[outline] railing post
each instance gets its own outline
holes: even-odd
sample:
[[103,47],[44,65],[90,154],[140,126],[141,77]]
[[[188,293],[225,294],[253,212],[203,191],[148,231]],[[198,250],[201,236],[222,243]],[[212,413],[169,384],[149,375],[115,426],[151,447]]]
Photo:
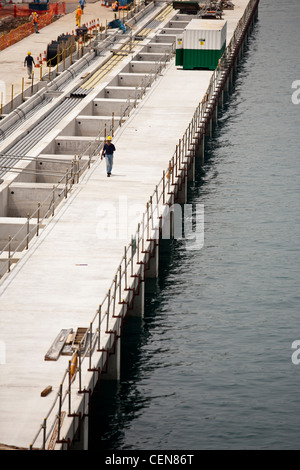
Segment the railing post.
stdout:
[[47,424],[47,420],[48,419],[44,418],[43,425],[42,424],[43,430],[43,442],[42,449],[45,450],[46,446],[46,432]]
[[149,232],[149,204],[148,201],[146,206],[147,216],[147,228],[146,226],[147,230],[147,239],[148,241],[150,237]]
[[79,384],[79,391],[83,390],[81,388],[82,383],[81,378],[82,373],[81,375],[82,370],[81,365],[81,346],[82,348],[81,342],[79,342],[78,351],[77,349],[78,363],[78,368]]
[[57,439],[59,442],[60,438],[61,423],[61,419],[62,401],[62,392],[63,386],[61,382],[59,390],[59,403],[58,420],[58,424]]
[[30,217],[28,212],[27,216],[26,231],[27,232],[26,235],[26,250],[28,249],[29,243],[29,223]]
[[37,227],[36,236],[40,235],[39,234],[39,230],[40,218],[40,202],[38,202],[37,220]]
[[125,245],[124,250],[124,258],[125,268],[124,272],[125,280],[125,291],[127,288],[127,250]]
[[52,194],[52,216],[54,216],[54,212],[55,198],[55,185],[53,185]]
[[98,310],[98,350],[100,350],[100,346],[101,330],[101,305],[100,303]]
[[69,384],[68,385],[68,413],[70,416],[71,412],[71,360],[69,360],[68,371]]
[[92,322],[90,322],[90,335],[89,352],[89,369],[91,369],[92,352]]
[[8,241],[9,239],[8,254],[8,272],[10,272],[11,262],[11,237],[9,234]]
[[116,314],[115,313],[116,296],[117,294],[117,275],[116,273],[114,280],[114,287],[113,304],[113,311],[112,315]]
[[140,223],[138,224],[137,233],[137,248],[136,246],[137,254],[137,263],[139,263],[139,254],[140,248],[139,250],[140,246]]
[[68,169],[66,170],[65,183],[65,198],[67,198],[68,190]]
[[131,263],[131,276],[133,276],[133,259],[134,255],[133,250],[133,237],[131,234],[131,261],[130,259]]
[[109,318],[110,302],[110,290],[109,288],[108,295],[108,300],[107,315],[107,320],[106,331],[108,331],[109,327]]

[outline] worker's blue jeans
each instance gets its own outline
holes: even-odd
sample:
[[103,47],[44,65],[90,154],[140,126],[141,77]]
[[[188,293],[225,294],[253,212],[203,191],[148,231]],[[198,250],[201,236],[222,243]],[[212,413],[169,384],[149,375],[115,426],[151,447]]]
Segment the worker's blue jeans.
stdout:
[[113,164],[113,154],[111,155],[105,155],[106,161],[106,170],[108,174],[110,174],[112,170]]

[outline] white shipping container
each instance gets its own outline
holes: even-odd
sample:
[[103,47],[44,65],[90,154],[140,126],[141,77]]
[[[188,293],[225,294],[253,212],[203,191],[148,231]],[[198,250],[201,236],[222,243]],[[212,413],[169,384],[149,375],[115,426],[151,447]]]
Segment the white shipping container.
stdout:
[[183,35],[183,45],[184,49],[195,50],[220,50],[224,44],[226,40],[227,28],[227,22],[222,20],[214,20],[196,19],[192,19],[189,23],[184,30]]

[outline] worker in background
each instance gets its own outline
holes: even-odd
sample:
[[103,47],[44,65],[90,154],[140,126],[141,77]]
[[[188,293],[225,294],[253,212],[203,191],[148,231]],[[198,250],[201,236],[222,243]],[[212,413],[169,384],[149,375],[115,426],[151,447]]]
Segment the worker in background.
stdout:
[[119,3],[120,2],[116,1],[112,4],[112,10],[114,11],[118,11],[119,7]]
[[24,68],[27,64],[27,68],[28,78],[31,79],[32,77],[32,69],[34,64],[35,66],[35,62],[32,56],[31,57],[31,52],[28,52],[26,58],[25,56],[24,64]]
[[81,6],[82,14],[83,14],[85,4],[86,0],[79,0],[80,8]]
[[80,6],[79,4],[76,10],[75,16],[76,20],[76,26],[79,27],[81,26],[81,19],[82,11]]
[[108,135],[106,143],[104,145],[101,156],[101,160],[102,160],[104,155],[106,159],[106,165],[107,177],[110,177],[113,165],[114,152],[116,150],[114,145],[111,141],[113,137],[109,136]]
[[33,15],[33,22],[35,30],[35,33],[39,33],[38,28],[38,16],[36,12],[34,12]]

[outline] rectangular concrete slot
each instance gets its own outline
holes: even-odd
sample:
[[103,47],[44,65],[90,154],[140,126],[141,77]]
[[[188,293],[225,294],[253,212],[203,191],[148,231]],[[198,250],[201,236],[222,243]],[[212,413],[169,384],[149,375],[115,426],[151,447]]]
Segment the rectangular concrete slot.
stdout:
[[12,183],[9,188],[8,201],[8,210],[7,217],[27,217],[27,214],[32,215],[38,207],[38,203],[40,203],[40,217],[43,217],[50,209],[49,216],[51,216],[52,201],[54,192],[54,210],[64,198],[64,185],[60,185],[53,190],[53,185],[46,183]]
[[169,28],[165,28],[160,31],[160,34],[166,34],[170,38],[171,35],[175,34],[177,35],[182,33],[184,28],[178,28],[173,27]]
[[58,155],[66,154],[69,155],[79,155],[83,154],[88,151],[88,146],[94,142],[95,138],[90,136],[60,136],[55,139],[55,154]]
[[[121,115],[126,107],[128,106],[128,99],[106,98],[103,98],[99,99],[95,99],[93,103],[93,115],[97,116],[104,115],[109,115],[113,112],[117,115]],[[130,106],[132,107],[134,104],[134,100],[130,100]]]
[[[9,256],[8,252],[4,251],[0,256],[0,280],[8,271],[8,256]],[[20,257],[18,254],[16,254],[10,258],[10,270],[12,270],[16,263],[19,261]]]
[[176,34],[171,35],[169,34],[158,34],[155,39],[156,39],[156,42],[161,43],[171,43],[175,41],[176,41]]
[[[67,170],[70,175],[72,168],[72,163],[75,155],[63,155],[59,156],[53,155],[45,155],[41,154],[38,159],[36,163],[37,169],[41,171],[37,174],[36,181],[38,183],[51,183],[56,184],[60,182],[63,183],[65,182],[65,177]],[[83,157],[78,165],[81,167],[86,164],[88,157]],[[58,160],[61,158],[61,161]]]
[[166,56],[166,54],[164,53],[144,52],[137,54],[137,57],[136,55],[135,60],[140,61],[157,61],[164,60]]
[[121,86],[132,86],[139,87],[144,86],[148,83],[150,78],[152,78],[148,76],[153,74],[137,73],[123,73],[118,75],[119,79],[119,83],[117,83]]
[[153,74],[157,72],[158,64],[158,60],[157,62],[153,61],[131,61],[130,66],[131,71],[137,73],[147,73],[145,74],[151,73]]
[[169,22],[167,26],[169,27],[167,28],[173,28],[184,29],[187,25],[189,22],[190,21],[178,20],[173,20]]
[[[0,220],[1,227],[0,242],[0,251],[2,251],[6,246],[9,240],[9,235],[12,239],[16,235],[16,240],[11,241],[11,253],[16,249],[21,241],[24,240],[18,249],[17,252],[24,250],[26,246],[27,226],[27,218],[19,217],[1,217]],[[29,221],[29,242],[36,234],[34,228],[37,222],[36,218]],[[1,256],[3,263],[8,256],[8,248]],[[43,223],[40,228],[44,227]]]
[[139,99],[141,92],[142,89],[140,87],[128,86],[127,87],[123,86],[107,86],[105,90],[107,99],[108,98],[112,98],[117,99],[117,98],[128,99]]
[[104,132],[105,124],[108,131],[113,124],[114,128],[118,127],[120,119],[120,116],[112,116],[112,114],[107,116],[78,116],[76,119],[76,136],[92,136],[97,137],[100,133]]
[[36,176],[35,172],[36,168],[36,161],[34,160],[30,162],[28,161],[27,163],[26,161],[22,162],[22,172],[16,175],[14,181],[19,182],[26,182],[30,183],[30,182],[34,183],[36,180]]
[[146,46],[147,52],[164,53],[170,53],[172,50],[173,46],[173,42],[171,43],[166,43],[160,42],[162,43],[155,42],[149,43],[150,44]]

